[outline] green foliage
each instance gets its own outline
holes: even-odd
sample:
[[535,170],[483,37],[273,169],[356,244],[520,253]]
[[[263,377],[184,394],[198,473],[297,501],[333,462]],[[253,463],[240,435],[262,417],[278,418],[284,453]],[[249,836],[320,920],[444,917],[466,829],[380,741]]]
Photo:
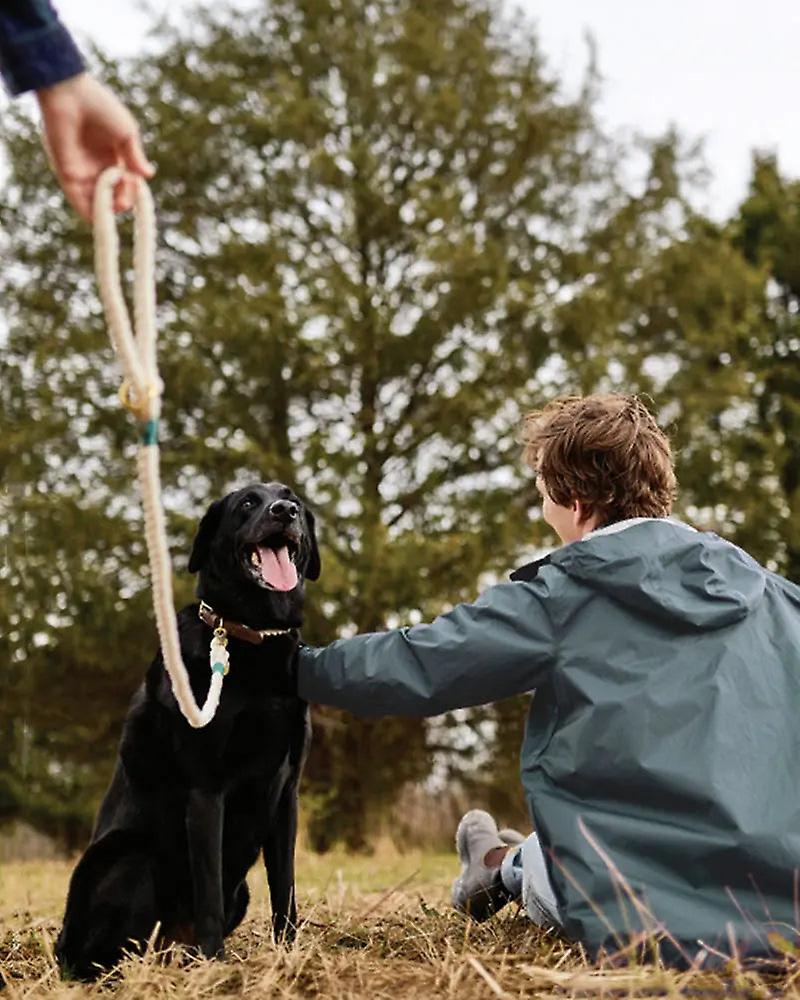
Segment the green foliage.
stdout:
[[[750,193],[730,226],[735,245],[750,263],[769,276],[767,293],[762,302],[761,323],[765,335],[752,361],[755,403],[751,419],[751,448],[767,478],[767,491],[773,499],[775,514],[771,517],[776,549],[781,555],[779,565],[791,579],[800,583],[800,524],[797,513],[800,503],[800,182],[783,180],[772,157],[755,157]],[[752,518],[755,523],[765,518],[763,508]]]

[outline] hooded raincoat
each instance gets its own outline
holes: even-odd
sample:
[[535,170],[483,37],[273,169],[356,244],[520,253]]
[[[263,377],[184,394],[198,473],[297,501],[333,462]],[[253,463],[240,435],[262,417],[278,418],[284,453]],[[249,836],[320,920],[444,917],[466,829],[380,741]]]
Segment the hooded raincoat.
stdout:
[[794,941],[800,921],[800,588],[768,571],[734,545],[671,520],[637,519],[595,532],[512,574],[512,582],[488,588],[474,604],[462,604],[428,624],[336,641],[325,649],[304,648],[297,671],[300,697],[367,715],[431,715],[534,690],[521,756],[522,779],[530,812],[543,847],[564,930],[592,953],[615,949],[642,935],[660,935],[664,957],[680,963],[717,950],[742,957],[768,954],[777,937]]

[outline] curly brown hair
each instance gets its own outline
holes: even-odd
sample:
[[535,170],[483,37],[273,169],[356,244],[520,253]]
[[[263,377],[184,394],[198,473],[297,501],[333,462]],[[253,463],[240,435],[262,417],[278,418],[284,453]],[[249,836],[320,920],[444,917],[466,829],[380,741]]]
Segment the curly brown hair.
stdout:
[[636,395],[596,394],[587,396],[564,396],[551,401],[543,409],[529,413],[523,419],[518,440],[524,445],[523,459],[541,478],[550,498],[559,506],[570,506],[577,500],[584,505],[587,519],[597,513],[601,524],[637,517],[665,517],[670,514],[677,486],[670,443],[643,402]]

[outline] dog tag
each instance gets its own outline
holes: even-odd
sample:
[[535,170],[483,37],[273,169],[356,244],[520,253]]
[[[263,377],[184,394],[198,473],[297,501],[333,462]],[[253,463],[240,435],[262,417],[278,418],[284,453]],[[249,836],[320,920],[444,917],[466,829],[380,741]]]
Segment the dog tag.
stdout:
[[223,676],[227,675],[229,668],[229,654],[227,648],[227,637],[215,634],[210,643],[210,664],[212,672],[220,673]]

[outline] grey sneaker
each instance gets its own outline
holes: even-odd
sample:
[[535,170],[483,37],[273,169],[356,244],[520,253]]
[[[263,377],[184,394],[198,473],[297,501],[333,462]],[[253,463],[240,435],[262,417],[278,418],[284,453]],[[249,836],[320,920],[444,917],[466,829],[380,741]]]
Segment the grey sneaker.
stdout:
[[467,812],[461,819],[456,834],[456,846],[462,868],[460,876],[455,880],[452,889],[452,901],[455,908],[466,913],[479,923],[488,919],[513,898],[502,883],[499,867],[488,868],[484,863],[486,853],[495,848],[508,846],[500,837],[495,820],[486,812],[478,809]]
[[518,846],[524,842],[527,837],[518,831],[511,828],[504,828],[498,831],[498,835],[505,845],[511,847]]

